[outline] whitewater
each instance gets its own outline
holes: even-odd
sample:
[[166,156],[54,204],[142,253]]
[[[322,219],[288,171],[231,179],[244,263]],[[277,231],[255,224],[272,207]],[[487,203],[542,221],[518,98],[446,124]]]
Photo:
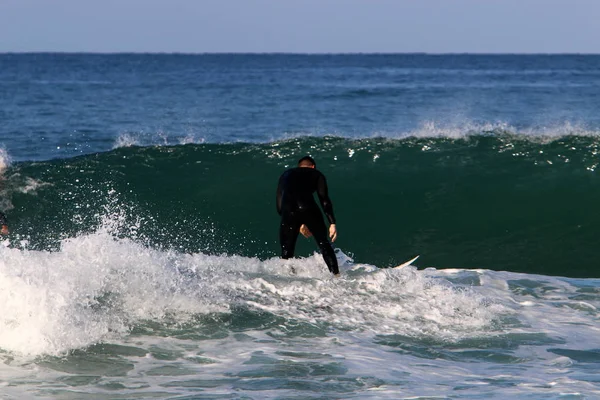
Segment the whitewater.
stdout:
[[89,394],[123,397],[164,398],[201,393],[246,395],[253,398],[304,396],[387,398],[426,396],[492,397],[505,398],[520,394],[590,396],[599,395],[594,367],[600,355],[594,344],[598,334],[599,280],[537,276],[485,270],[438,270],[434,268],[379,269],[369,264],[357,264],[340,252],[343,279],[332,279],[319,255],[290,261],[158,251],[102,232],[65,240],[57,253],[0,247],[0,302],[4,306],[0,325],[3,395],[60,398]]

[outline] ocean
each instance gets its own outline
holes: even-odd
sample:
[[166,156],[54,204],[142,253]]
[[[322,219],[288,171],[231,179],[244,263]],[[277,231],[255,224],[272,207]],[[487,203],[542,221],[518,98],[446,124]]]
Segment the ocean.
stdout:
[[[0,238],[0,398],[5,399],[560,399],[600,399],[600,245],[600,111],[600,55],[257,54],[0,54],[0,208],[9,218],[10,235]],[[299,237],[296,259],[280,260],[275,195],[278,176],[304,155],[312,155],[327,179],[338,224],[338,240],[334,243],[342,277],[331,277],[313,241]],[[391,268],[419,254],[412,267]]]

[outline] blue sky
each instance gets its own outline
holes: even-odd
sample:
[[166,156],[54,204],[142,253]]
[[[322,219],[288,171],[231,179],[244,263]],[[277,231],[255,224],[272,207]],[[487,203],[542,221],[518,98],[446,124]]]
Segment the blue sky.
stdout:
[[195,0],[0,0],[0,52],[49,51],[122,52],[286,52],[313,53],[342,52],[425,52],[436,53],[459,52],[492,53],[600,53],[600,0]]

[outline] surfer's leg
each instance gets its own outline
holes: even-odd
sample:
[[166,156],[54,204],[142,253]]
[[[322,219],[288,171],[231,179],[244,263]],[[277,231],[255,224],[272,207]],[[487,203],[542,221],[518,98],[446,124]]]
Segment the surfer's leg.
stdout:
[[330,272],[334,274],[339,274],[338,262],[334,250],[327,237],[327,231],[320,211],[315,212],[309,212],[304,221],[304,222],[314,237],[317,243]]
[[279,235],[281,250],[281,259],[288,259],[294,257],[295,247],[301,224],[295,213],[284,213],[281,219]]

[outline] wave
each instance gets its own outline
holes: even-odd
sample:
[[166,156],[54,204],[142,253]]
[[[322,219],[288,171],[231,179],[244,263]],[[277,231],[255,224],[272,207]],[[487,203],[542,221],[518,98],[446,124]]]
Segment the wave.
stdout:
[[[395,265],[418,253],[423,263],[440,268],[477,268],[580,277],[597,277],[595,237],[600,222],[596,208],[600,195],[597,173],[600,143],[597,135],[568,135],[536,138],[505,133],[453,136],[447,130],[436,136],[435,127],[429,127],[426,135],[394,139],[383,137],[352,139],[336,137],[301,137],[268,143],[195,144],[141,147],[132,145],[101,153],[44,162],[14,162],[5,171],[4,197],[13,235],[12,246],[34,250],[57,250],[62,240],[96,232],[110,220],[119,221],[114,230],[115,237],[131,239],[151,248],[216,255],[227,254],[266,259],[278,255],[277,231],[278,219],[274,204],[274,191],[279,174],[304,154],[311,154],[329,180],[331,194],[339,221],[339,247],[359,261],[384,267]],[[316,250],[312,242],[301,239],[297,254],[307,256]]]
[[113,144],[112,149],[127,147],[174,146],[186,144],[231,144],[240,143],[265,145],[283,143],[290,140],[308,138],[335,138],[352,140],[373,139],[407,140],[417,138],[431,138],[464,139],[475,136],[490,136],[503,137],[512,136],[516,139],[528,140],[536,142],[545,141],[550,141],[567,137],[600,137],[600,130],[581,123],[576,123],[568,121],[558,124],[525,128],[517,127],[505,122],[486,122],[464,121],[451,123],[440,121],[423,121],[417,128],[400,131],[392,130],[379,130],[361,133],[346,133],[322,131],[309,131],[287,132],[266,139],[248,140],[226,140],[222,139],[214,140],[209,136],[198,133],[190,133],[182,135],[176,135],[166,132],[125,132],[118,135]]

